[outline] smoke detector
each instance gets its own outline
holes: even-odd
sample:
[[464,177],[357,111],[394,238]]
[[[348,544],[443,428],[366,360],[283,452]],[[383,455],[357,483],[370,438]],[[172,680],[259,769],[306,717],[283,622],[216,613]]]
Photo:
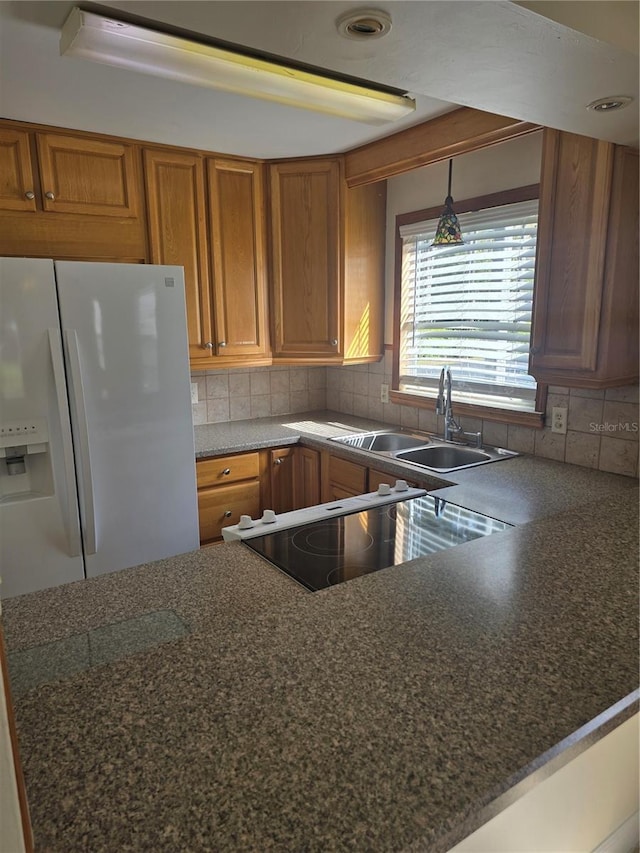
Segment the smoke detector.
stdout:
[[339,34],[346,38],[362,40],[369,40],[383,37],[390,31],[392,24],[391,18],[385,11],[368,9],[361,9],[348,12],[337,19],[336,24]]

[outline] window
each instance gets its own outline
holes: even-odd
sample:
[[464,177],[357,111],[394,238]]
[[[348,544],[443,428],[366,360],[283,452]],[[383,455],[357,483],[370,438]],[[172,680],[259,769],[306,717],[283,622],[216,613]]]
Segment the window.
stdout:
[[541,400],[535,379],[528,374],[537,229],[538,192],[533,186],[455,204],[465,243],[461,245],[431,247],[441,208],[398,216],[399,291],[397,324],[399,336],[394,387],[400,394],[435,398],[441,369],[446,365],[451,368],[457,402],[482,408],[481,417],[508,411],[522,414],[540,412]]

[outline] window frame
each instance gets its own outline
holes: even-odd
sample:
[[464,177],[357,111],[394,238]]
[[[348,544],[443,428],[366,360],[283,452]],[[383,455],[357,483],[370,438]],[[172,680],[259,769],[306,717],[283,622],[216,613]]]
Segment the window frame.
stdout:
[[[435,411],[435,397],[417,394],[399,390],[400,332],[401,315],[403,242],[399,232],[401,226],[439,218],[442,211],[442,205],[396,215],[395,223],[394,300],[392,386],[390,392],[390,399],[393,403],[429,409]],[[548,388],[547,384],[537,382],[534,412],[529,412],[512,409],[458,402],[454,403],[457,415],[479,418],[486,420],[537,428],[543,428]],[[454,202],[458,214],[539,198],[539,183]]]

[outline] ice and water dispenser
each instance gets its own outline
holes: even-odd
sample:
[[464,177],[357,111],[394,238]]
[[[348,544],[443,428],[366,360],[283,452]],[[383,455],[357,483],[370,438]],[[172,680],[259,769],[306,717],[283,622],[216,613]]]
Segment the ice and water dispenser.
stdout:
[[54,491],[49,449],[49,439],[46,419],[36,418],[32,419],[0,423],[0,498],[3,502],[51,495]]

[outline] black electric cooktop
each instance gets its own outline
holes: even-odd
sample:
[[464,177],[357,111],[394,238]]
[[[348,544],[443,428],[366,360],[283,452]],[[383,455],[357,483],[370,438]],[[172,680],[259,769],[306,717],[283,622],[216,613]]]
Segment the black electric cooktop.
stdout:
[[508,529],[511,525],[460,507],[429,494],[396,503],[373,507],[346,515],[336,516],[244,540],[245,544],[312,592],[478,538]]

